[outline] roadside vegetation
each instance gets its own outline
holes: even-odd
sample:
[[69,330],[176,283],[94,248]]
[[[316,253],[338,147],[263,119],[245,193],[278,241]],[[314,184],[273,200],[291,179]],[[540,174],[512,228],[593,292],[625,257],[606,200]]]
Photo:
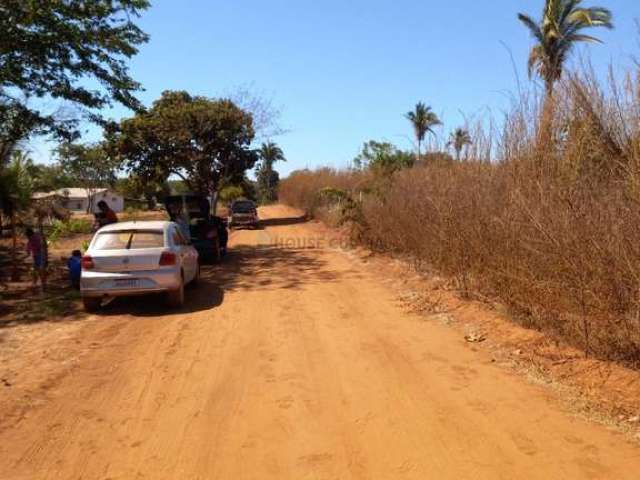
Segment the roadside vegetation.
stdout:
[[[543,80],[542,96],[533,92],[515,100],[496,134],[493,122],[456,128],[451,134],[446,148],[424,153],[417,151],[415,164],[391,162],[392,151],[387,148],[381,155],[398,168],[382,172],[374,167],[380,160],[365,165],[357,158],[354,169],[297,171],[280,183],[280,201],[303,208],[313,215],[334,220],[345,215],[345,198],[350,206],[347,213],[356,239],[376,250],[409,256],[419,267],[449,276],[463,295],[498,300],[509,307],[519,321],[582,349],[586,355],[615,360],[640,369],[640,180],[640,83],[636,76],[637,66],[621,79],[612,75],[604,86],[588,68],[567,72],[565,64],[577,42],[598,42],[583,30],[612,26],[611,14],[603,8],[581,8],[581,1],[547,0],[542,18],[538,21],[522,14],[518,16],[536,40],[529,62],[530,73]],[[421,106],[409,118],[421,148],[425,122],[416,127]],[[329,188],[343,192],[329,200],[321,193]]]
[[[269,100],[243,86],[218,98],[194,95],[182,90],[165,91],[150,105],[143,105],[136,96],[144,87],[129,75],[128,64],[150,37],[137,25],[138,18],[152,5],[146,0],[104,0],[41,2],[2,0],[0,4],[0,26],[5,33],[0,40],[0,247],[0,262],[11,256],[11,282],[17,282],[22,278],[24,233],[28,227],[36,229],[45,239],[45,257],[61,243],[72,249],[84,249],[91,229],[94,205],[88,200],[85,214],[67,210],[59,199],[67,188],[84,188],[89,199],[94,189],[107,188],[122,195],[126,208],[119,220],[165,217],[156,207],[168,195],[190,192],[211,197],[214,212],[219,199],[228,202],[240,197],[259,198],[266,203],[275,200],[278,175],[272,164],[285,159],[282,150],[269,139],[283,132],[277,123],[280,112]],[[56,142],[48,165],[37,165],[29,156],[29,142],[37,138]],[[82,140],[88,121],[102,128],[102,138],[90,143]],[[105,111],[116,105],[126,107],[131,113],[117,121],[105,117]],[[257,166],[257,183],[246,175]],[[6,269],[0,272],[0,283],[5,281]],[[76,245],[65,241],[75,237]],[[64,190],[54,196],[47,193]],[[7,229],[10,238],[2,238]]]

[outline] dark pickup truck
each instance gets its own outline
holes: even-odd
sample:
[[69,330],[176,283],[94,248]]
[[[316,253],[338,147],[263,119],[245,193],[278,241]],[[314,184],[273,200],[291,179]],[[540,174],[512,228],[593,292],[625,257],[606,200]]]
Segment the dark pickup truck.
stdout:
[[230,229],[242,227],[257,228],[259,227],[259,220],[256,206],[254,202],[249,200],[241,199],[232,202],[229,208],[228,226]]
[[206,196],[191,194],[173,195],[165,198],[164,205],[172,221],[177,223],[185,236],[189,233],[189,240],[199,253],[200,263],[218,263],[226,253],[227,248],[228,234],[225,220],[211,214],[210,203]]

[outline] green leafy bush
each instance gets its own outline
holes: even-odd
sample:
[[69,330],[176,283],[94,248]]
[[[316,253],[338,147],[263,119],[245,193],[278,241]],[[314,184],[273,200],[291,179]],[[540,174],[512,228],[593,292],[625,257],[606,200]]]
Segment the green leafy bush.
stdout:
[[91,233],[92,228],[92,224],[89,220],[75,218],[71,218],[67,220],[54,220],[47,235],[49,241],[53,243],[62,238],[78,234],[84,234]]

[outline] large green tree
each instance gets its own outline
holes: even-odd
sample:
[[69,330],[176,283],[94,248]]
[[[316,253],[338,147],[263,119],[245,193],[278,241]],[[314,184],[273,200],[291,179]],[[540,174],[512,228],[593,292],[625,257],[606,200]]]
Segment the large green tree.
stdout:
[[536,41],[530,52],[528,63],[528,69],[530,77],[536,72],[543,81],[545,86],[545,95],[540,128],[540,141],[544,146],[551,141],[551,127],[553,119],[554,103],[553,95],[556,82],[561,79],[564,67],[575,45],[582,42],[601,43],[599,39],[583,33],[584,30],[595,27],[613,28],[611,12],[607,8],[597,7],[582,8],[582,0],[546,0],[541,18],[538,22],[522,12],[517,17],[527,28]]
[[423,102],[418,102],[413,111],[408,112],[405,116],[412,124],[417,142],[417,158],[419,161],[421,154],[421,145],[425,138],[427,133],[435,134],[433,127],[441,124],[441,122],[436,114],[432,110],[430,106],[426,106]]
[[353,163],[356,169],[369,169],[381,175],[388,175],[398,170],[413,167],[415,158],[410,152],[400,150],[390,143],[386,142],[380,142],[373,140],[364,143],[360,152],[354,159]]
[[106,134],[111,155],[123,159],[125,167],[142,179],[151,180],[158,177],[165,179],[175,175],[183,180],[190,190],[198,193],[216,195],[220,184],[229,184],[242,179],[246,170],[253,168],[259,155],[249,147],[254,137],[251,115],[226,99],[212,99],[200,96],[193,96],[183,91],[167,91],[146,111],[137,113],[134,117],[122,121],[117,129]]
[[279,181],[279,173],[273,169],[274,163],[278,161],[286,161],[283,151],[276,143],[272,142],[262,143],[259,151],[260,161],[256,170],[256,176],[259,201],[263,203],[271,202],[277,200],[277,189]]
[[[83,115],[94,121],[103,121],[98,111],[115,101],[132,109],[141,107],[133,94],[141,86],[131,78],[127,69],[126,60],[136,54],[138,46],[147,41],[147,35],[135,25],[134,19],[149,6],[149,0],[0,0],[0,105],[0,162],[6,162],[18,142],[32,133],[53,134],[69,141],[78,135],[78,119]],[[65,107],[64,111],[47,109],[51,99],[61,102]],[[74,107],[70,115],[68,106]]]

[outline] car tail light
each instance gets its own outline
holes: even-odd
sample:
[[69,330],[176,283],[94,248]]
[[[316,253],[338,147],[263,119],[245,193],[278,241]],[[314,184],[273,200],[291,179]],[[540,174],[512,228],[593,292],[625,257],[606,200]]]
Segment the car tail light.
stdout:
[[92,258],[90,255],[86,255],[82,257],[81,264],[81,268],[84,270],[89,270],[94,268],[95,266]]
[[161,253],[159,264],[161,266],[168,266],[175,265],[176,263],[177,258],[175,253],[167,251]]

